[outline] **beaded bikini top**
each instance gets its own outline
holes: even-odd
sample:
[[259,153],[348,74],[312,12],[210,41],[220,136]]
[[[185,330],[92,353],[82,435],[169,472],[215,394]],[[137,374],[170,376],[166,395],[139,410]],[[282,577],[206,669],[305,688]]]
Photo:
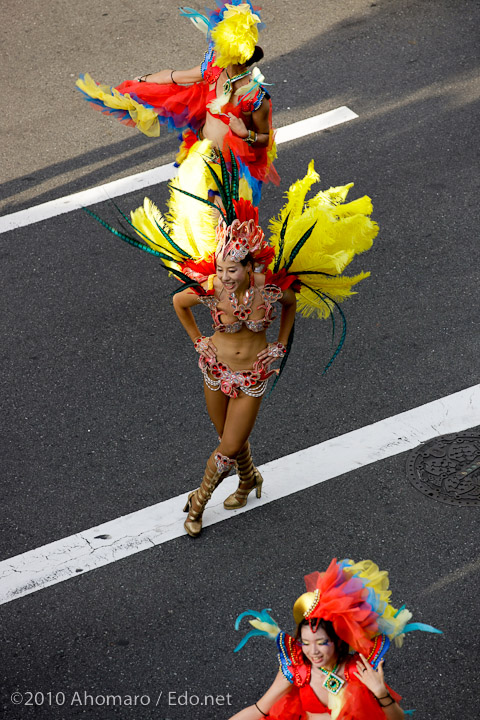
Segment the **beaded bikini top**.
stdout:
[[[251,308],[245,308],[245,312],[243,315],[237,311],[237,315],[239,319],[231,323],[223,323],[220,318],[224,311],[218,309],[219,298],[212,295],[207,295],[199,296],[200,302],[209,308],[213,321],[213,328],[215,332],[235,333],[240,331],[243,326],[253,332],[261,332],[267,329],[276,317],[276,311],[274,303],[282,297],[283,293],[281,289],[275,285],[265,285],[264,289],[258,289],[264,302],[256,308],[265,311],[264,317],[258,320],[248,320],[248,316],[251,312]],[[234,299],[230,295],[230,300],[233,304]]]

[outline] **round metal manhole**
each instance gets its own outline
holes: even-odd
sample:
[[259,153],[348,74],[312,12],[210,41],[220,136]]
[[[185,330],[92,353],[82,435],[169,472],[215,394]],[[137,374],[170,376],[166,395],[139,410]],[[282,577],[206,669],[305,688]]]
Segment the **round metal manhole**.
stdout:
[[410,453],[407,462],[407,476],[416,489],[425,495],[439,501],[453,505],[462,506],[480,506],[480,435],[466,433],[462,434],[447,435],[436,438],[422,445]]

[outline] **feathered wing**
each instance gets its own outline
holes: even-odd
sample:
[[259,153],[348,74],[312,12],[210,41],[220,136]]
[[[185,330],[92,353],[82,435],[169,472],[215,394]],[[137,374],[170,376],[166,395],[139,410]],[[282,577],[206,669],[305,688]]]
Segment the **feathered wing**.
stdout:
[[274,273],[285,269],[299,278],[301,285],[298,295],[298,310],[306,316],[328,317],[337,303],[341,302],[355,292],[351,289],[370,274],[363,272],[352,277],[341,275],[356,254],[366,251],[371,247],[378,230],[378,225],[368,217],[372,211],[371,200],[365,197],[343,205],[351,184],[318,193],[306,202],[306,194],[319,179],[311,160],[306,176],[292,185],[286,195],[288,200],[277,217],[270,220],[271,244],[275,247],[276,257],[269,268]]
[[76,81],[76,85],[84,97],[95,109],[107,114],[115,116],[122,124],[138,128],[144,134],[149,137],[158,137],[160,133],[160,124],[158,114],[149,106],[135,99],[128,93],[121,93],[116,88],[98,83],[86,72]]

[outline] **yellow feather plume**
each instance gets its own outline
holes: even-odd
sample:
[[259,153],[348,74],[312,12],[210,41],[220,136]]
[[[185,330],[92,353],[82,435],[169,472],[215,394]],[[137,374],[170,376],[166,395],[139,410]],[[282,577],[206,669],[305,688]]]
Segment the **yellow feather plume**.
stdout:
[[215,228],[218,221],[218,214],[206,204],[175,190],[176,187],[207,199],[209,189],[213,189],[214,182],[206,166],[205,161],[209,155],[211,144],[207,139],[197,143],[193,146],[187,158],[180,167],[177,177],[172,180],[169,204],[169,211],[167,216],[173,241],[195,258],[203,258],[214,252],[216,246],[215,233]]
[[146,107],[132,99],[128,93],[124,95],[118,92],[115,88],[105,85],[98,85],[92,77],[86,72],[84,76],[76,81],[76,85],[91,98],[100,100],[106,106],[115,110],[124,110],[128,112],[131,118],[136,124],[137,129],[147,136],[152,137],[158,137],[160,134],[160,125],[157,114],[151,109]]
[[269,636],[275,639],[279,632],[279,628],[277,624],[268,623],[253,619],[248,622],[255,628],[264,632],[268,633]]
[[258,30],[257,25],[260,21],[259,17],[251,12],[249,5],[245,3],[237,6],[228,6],[222,20],[211,33],[215,51],[215,64],[226,69],[230,64],[243,64],[252,56],[258,41]]
[[[353,183],[319,192],[306,202],[306,195],[313,185],[320,179],[314,168],[313,159],[304,178],[295,182],[286,193],[287,202],[277,217],[270,220],[271,243],[276,249],[276,254],[280,253],[282,225],[287,222],[282,251],[283,261],[279,268],[287,264],[289,273],[299,274],[301,281],[310,287],[302,287],[298,297],[298,311],[305,316],[328,317],[334,305],[328,298],[319,297],[315,292],[328,295],[332,301],[341,302],[354,293],[351,288],[370,274],[363,272],[353,277],[340,276],[356,254],[369,250],[378,231],[378,225],[367,216],[373,211],[370,198],[364,197],[343,205]],[[310,232],[300,248],[297,243]],[[317,273],[307,273],[314,268]],[[274,267],[273,261],[269,269]]]
[[392,638],[397,646],[402,646],[404,638],[402,630],[412,617],[412,613],[406,608],[401,609],[400,611],[393,607],[390,601],[391,593],[389,589],[389,577],[387,571],[381,571],[378,566],[372,560],[364,560],[359,562],[350,564],[343,569],[346,574],[360,576],[365,582],[366,587],[372,588],[376,594],[380,599],[380,608],[379,627],[380,631]]

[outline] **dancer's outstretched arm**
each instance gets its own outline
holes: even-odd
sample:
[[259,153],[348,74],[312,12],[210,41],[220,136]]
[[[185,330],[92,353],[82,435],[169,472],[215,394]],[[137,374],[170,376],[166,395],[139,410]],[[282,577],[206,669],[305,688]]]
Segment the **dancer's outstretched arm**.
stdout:
[[177,70],[167,69],[154,73],[147,74],[135,77],[135,81],[143,81],[151,83],[164,84],[186,84],[186,85],[202,81],[201,67],[199,65],[195,67],[187,70]]

